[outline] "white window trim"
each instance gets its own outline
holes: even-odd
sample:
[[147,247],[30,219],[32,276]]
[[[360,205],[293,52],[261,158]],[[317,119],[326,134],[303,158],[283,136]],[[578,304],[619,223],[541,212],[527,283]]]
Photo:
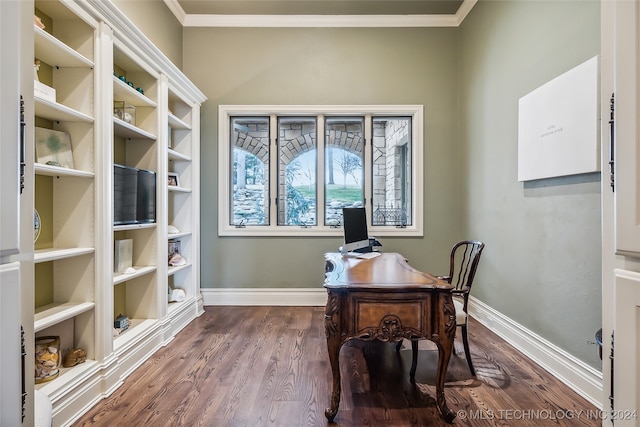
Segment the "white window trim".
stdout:
[[[369,232],[377,237],[392,236],[423,236],[423,147],[424,143],[423,124],[423,105],[349,105],[345,106],[307,105],[220,105],[218,116],[218,176],[219,180],[218,215],[218,236],[343,236],[342,228],[332,228],[321,224],[308,228],[278,225],[238,227],[230,225],[231,208],[229,204],[230,196],[230,181],[231,155],[229,141],[230,130],[229,125],[231,116],[303,115],[319,116],[348,115],[367,115],[412,116],[412,177],[411,185],[412,201],[414,205],[412,223],[405,228],[376,226],[371,228],[371,196],[369,187],[365,186]],[[369,134],[365,151],[365,174],[370,174],[371,139]],[[318,170],[319,182],[324,182],[324,166]],[[273,192],[270,198],[270,211],[275,208]],[[278,135],[271,133],[271,145]],[[324,159],[319,155],[319,165],[323,166]],[[365,125],[365,132],[370,132],[369,127]]]

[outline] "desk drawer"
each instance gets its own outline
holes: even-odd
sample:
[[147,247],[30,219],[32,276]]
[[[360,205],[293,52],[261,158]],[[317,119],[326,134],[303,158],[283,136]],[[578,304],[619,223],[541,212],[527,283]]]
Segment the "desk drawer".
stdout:
[[353,336],[363,339],[379,339],[385,341],[396,341],[402,338],[421,337],[426,337],[430,329],[428,310],[431,296],[429,295],[407,297],[409,294],[396,294],[392,295],[352,295],[352,316],[354,328]]

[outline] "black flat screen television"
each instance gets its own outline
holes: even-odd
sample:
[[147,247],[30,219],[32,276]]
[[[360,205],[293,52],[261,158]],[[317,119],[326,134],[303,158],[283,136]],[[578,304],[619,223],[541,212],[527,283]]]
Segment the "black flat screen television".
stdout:
[[114,225],[124,225],[142,223],[154,223],[156,219],[156,173],[152,171],[116,164],[114,164]]

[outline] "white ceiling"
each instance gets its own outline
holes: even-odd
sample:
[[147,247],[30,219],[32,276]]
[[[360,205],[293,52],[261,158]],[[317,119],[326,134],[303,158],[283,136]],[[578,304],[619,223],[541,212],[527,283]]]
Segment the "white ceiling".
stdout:
[[163,0],[183,26],[188,27],[456,27],[462,22],[477,0]]

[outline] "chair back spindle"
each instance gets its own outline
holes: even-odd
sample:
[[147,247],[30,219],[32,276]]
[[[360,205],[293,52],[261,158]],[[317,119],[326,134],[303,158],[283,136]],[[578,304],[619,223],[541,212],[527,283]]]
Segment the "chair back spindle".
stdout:
[[452,284],[456,290],[465,291],[469,291],[474,279],[482,251],[484,248],[484,243],[476,240],[462,241],[454,245],[451,251],[450,262],[450,270],[449,275]]

